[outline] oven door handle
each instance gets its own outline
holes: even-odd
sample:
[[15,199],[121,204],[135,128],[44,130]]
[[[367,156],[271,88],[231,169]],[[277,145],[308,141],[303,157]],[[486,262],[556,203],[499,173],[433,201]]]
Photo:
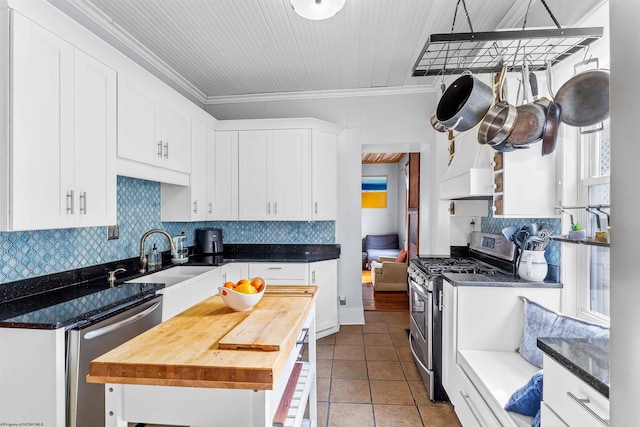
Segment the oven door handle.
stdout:
[[422,362],[415,352],[413,348],[412,334],[410,332],[409,334],[409,338],[410,350],[413,355],[414,359],[414,361],[420,365],[423,369],[424,371],[429,372],[429,370]]
[[118,322],[93,331],[88,332],[84,335],[84,339],[89,340],[94,339],[101,336],[109,333],[113,331],[121,328],[128,324],[135,322],[144,317],[150,314],[158,308],[161,302],[158,302],[153,305],[145,310],[128,318],[122,320]]
[[423,298],[429,298],[429,296],[422,291],[417,284],[413,284],[416,282],[410,281],[411,288],[420,296]]

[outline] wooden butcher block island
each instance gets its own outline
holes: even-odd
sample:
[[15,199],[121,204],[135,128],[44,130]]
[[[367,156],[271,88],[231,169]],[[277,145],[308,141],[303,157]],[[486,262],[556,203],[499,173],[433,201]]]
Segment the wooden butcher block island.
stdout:
[[227,307],[219,295],[213,296],[92,361],[87,381],[93,383],[104,383],[106,392],[106,426],[124,426],[130,422],[204,426],[246,426],[316,425],[315,354],[315,304],[317,288],[313,286],[286,286],[268,285],[260,302],[248,312],[235,312]]

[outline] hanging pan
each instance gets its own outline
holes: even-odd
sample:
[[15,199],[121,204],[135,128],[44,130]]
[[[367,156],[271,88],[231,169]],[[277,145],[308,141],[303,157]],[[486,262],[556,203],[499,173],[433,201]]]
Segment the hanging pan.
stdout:
[[527,94],[529,90],[528,85],[529,78],[528,67],[525,63],[523,66],[523,77],[522,82],[524,91],[524,104],[517,107],[517,117],[511,133],[506,140],[516,148],[519,146],[526,146],[541,139],[543,133],[546,116],[546,110],[541,104],[536,102],[528,103]]
[[547,76],[547,84],[550,95],[552,99],[548,105],[544,129],[542,147],[542,156],[549,155],[555,150],[557,139],[558,130],[561,122],[560,118],[561,114],[561,108],[559,103],[555,102],[553,89],[551,63],[548,61],[546,70]]
[[516,108],[504,100],[504,83],[508,66],[504,65],[500,72],[497,93],[498,102],[490,108],[480,124],[478,135],[478,142],[481,144],[488,144],[495,147],[499,145],[507,139],[513,128],[517,115]]
[[436,120],[444,125],[447,130],[454,130],[460,132],[466,131],[477,125],[483,118],[489,109],[491,105],[493,97],[491,88],[487,85],[476,78],[469,72],[465,72],[462,76],[457,79],[446,89],[441,98],[436,109]]
[[[609,117],[609,70],[596,68],[576,74],[561,86],[554,100],[561,105],[561,121],[569,125],[577,127],[586,127],[595,125],[605,120]],[[598,60],[592,59],[582,63],[595,62]],[[578,66],[583,64],[575,64]]]

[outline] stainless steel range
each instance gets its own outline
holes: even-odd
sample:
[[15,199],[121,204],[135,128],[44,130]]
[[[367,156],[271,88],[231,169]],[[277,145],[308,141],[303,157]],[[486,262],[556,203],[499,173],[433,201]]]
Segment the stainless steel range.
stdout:
[[411,259],[408,271],[410,297],[410,344],[414,359],[431,400],[440,401],[448,401],[448,397],[442,385],[442,299],[443,273],[466,273],[472,278],[477,277],[479,281],[486,282],[488,277],[495,277],[514,276],[515,270],[516,246],[501,235],[473,232],[468,254],[463,257],[422,257]]

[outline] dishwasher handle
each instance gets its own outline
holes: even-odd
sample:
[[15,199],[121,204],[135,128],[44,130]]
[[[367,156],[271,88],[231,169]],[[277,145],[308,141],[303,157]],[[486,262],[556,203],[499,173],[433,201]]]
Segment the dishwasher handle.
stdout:
[[84,339],[89,340],[96,338],[114,331],[145,317],[150,314],[154,311],[160,306],[161,302],[158,302],[153,305],[145,310],[139,313],[115,323],[96,330],[88,332],[84,335]]

